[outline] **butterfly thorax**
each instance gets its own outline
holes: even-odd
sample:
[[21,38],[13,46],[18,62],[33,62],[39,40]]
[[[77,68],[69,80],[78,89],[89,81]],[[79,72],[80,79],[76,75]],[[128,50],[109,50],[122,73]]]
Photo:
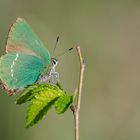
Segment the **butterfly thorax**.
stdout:
[[60,73],[56,72],[56,67],[58,63],[58,60],[55,58],[51,58],[51,62],[49,66],[46,68],[45,69],[42,73],[41,76],[40,76],[38,81],[36,82],[40,84],[41,83],[47,83],[45,82],[49,83],[48,82],[55,84],[59,81],[59,74]]

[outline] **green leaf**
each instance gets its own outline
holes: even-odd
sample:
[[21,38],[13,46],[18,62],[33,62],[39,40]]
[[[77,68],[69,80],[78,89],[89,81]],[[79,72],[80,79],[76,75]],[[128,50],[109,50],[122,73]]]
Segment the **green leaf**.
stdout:
[[56,85],[58,88],[64,91],[64,90],[59,82],[57,82]]
[[59,87],[55,85],[45,84],[34,84],[28,87],[21,93],[20,94],[15,102],[17,104],[21,104],[31,100],[36,94],[43,90],[45,89],[43,88],[52,89],[53,89],[57,91],[62,92],[62,91]]
[[55,108],[57,113],[60,114],[64,113],[70,106],[72,104],[73,100],[73,96],[69,96],[66,94],[65,94],[60,97],[59,98],[55,103]]
[[57,113],[60,114],[65,112],[69,107],[72,104],[73,100],[73,96],[69,96],[62,88],[60,84],[55,85],[45,84],[35,84],[28,87],[21,93],[16,101],[16,104],[20,104],[24,103],[28,101],[32,102],[31,103],[29,106],[27,113],[26,120],[26,127],[28,128],[34,125],[35,124],[44,117],[53,105],[54,105]]
[[21,104],[26,102],[30,100],[34,97],[34,94],[33,89],[34,89],[38,86],[34,85],[32,86],[30,86],[27,88],[21,93],[20,94],[16,100],[15,103],[17,104]]
[[59,87],[47,84],[43,84],[39,85],[36,85],[38,86],[31,90],[33,91],[35,95],[34,98],[31,99],[31,103],[28,110],[26,120],[26,126],[27,128],[34,125],[35,124],[45,116],[51,107],[53,104],[54,106],[54,104],[57,99],[65,94],[65,92],[60,89],[59,88]]

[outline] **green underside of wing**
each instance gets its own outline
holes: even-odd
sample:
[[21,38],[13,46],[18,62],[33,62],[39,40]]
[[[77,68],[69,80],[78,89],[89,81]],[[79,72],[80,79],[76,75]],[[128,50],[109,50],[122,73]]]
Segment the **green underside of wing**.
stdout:
[[39,58],[34,56],[24,54],[10,53],[5,55],[0,58],[0,79],[4,82],[2,83],[6,84],[9,89],[13,89],[25,87],[28,85],[33,84],[38,78],[41,72],[44,68],[43,64]]
[[7,52],[15,52],[24,51],[24,53],[35,53],[43,62],[46,65],[50,64],[50,55],[48,50],[47,49],[37,36],[33,31],[29,25],[28,25],[24,19],[20,18],[18,18],[11,28],[9,34],[7,42],[7,47],[6,45]]

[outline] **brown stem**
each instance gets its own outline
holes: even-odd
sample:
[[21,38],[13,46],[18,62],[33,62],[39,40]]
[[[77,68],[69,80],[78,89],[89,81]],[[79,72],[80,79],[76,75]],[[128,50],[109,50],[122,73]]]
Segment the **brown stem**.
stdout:
[[77,92],[77,96],[75,105],[71,106],[71,109],[73,113],[74,119],[74,126],[75,136],[75,140],[79,140],[79,115],[80,111],[81,97],[83,82],[84,72],[85,68],[85,64],[81,53],[80,46],[78,46],[76,47],[79,58],[80,64],[80,71],[79,82]]

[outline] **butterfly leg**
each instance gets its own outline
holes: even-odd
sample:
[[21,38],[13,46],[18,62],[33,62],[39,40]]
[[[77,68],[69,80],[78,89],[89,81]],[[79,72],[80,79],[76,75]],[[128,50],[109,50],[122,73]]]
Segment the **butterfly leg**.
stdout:
[[60,81],[59,78],[59,73],[58,72],[54,72],[52,73],[51,74],[51,82],[54,84],[58,83]]
[[16,90],[14,94],[18,94],[22,93],[25,88],[20,88]]
[[59,73],[58,72],[54,72],[49,75],[41,77],[36,83],[40,84],[45,83],[50,83],[55,84],[59,82]]
[[39,84],[46,83],[50,82],[51,76],[52,75],[50,75],[41,77],[40,78],[36,83]]

